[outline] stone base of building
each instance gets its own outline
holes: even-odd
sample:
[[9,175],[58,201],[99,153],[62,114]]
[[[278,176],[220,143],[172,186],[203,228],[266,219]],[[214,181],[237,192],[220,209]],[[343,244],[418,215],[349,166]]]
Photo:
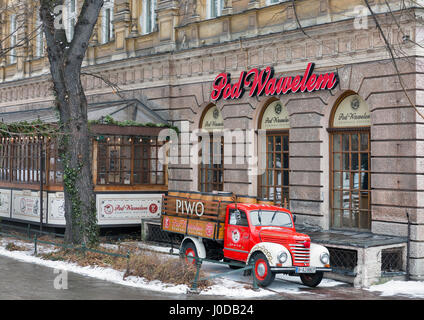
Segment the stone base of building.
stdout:
[[326,246],[330,252],[331,265],[333,269],[333,273],[325,274],[329,278],[353,284],[356,287],[368,287],[374,284],[380,283],[395,279],[407,280],[407,239],[403,237],[398,237],[383,235],[379,235],[367,232],[335,231],[320,231],[304,229],[298,226],[297,230],[307,234],[311,237],[311,241]]

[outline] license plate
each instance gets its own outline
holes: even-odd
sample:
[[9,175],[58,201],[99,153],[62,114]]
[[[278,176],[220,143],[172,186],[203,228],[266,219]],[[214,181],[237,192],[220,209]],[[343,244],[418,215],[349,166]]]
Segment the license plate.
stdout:
[[316,268],[314,267],[296,267],[296,273],[316,273]]

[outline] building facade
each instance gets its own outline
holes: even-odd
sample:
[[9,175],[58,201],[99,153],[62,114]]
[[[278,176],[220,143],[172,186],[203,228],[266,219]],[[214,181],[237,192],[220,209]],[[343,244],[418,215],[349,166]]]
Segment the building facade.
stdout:
[[[362,1],[303,0],[299,1],[245,0],[110,0],[105,2],[85,59],[83,81],[94,118],[112,113],[119,120],[163,122],[180,127],[180,137],[201,130],[196,140],[178,139],[179,160],[168,163],[167,184],[168,190],[223,191],[271,200],[289,207],[297,218],[297,224],[325,231],[352,231],[356,234],[386,235],[408,239],[408,246],[402,244],[403,272],[407,268],[412,279],[424,279],[424,138],[422,96],[421,10],[414,2],[369,0],[375,20]],[[7,55],[0,56],[0,116],[5,122],[37,118],[37,114],[51,113],[54,102],[42,35],[37,35]],[[29,17],[19,6],[16,13],[3,13],[0,38],[11,32],[17,36],[8,39],[10,46],[24,39],[39,25],[35,14]],[[81,1],[65,1],[65,29],[70,39]],[[252,83],[254,74],[258,73],[257,90],[249,91],[255,85],[243,78],[245,93],[238,95],[235,85],[243,72],[249,73]],[[229,91],[214,96],[224,73],[231,76],[234,94]],[[200,156],[211,161],[193,163],[187,151],[197,144],[203,146]],[[223,139],[224,133],[236,129],[245,135],[241,141]],[[317,85],[320,74],[338,78],[333,86]],[[236,143],[245,153],[244,161],[237,162]],[[20,21],[30,21],[28,28],[16,28]],[[386,43],[396,55],[396,70]],[[252,164],[262,162],[261,169],[255,173]]]

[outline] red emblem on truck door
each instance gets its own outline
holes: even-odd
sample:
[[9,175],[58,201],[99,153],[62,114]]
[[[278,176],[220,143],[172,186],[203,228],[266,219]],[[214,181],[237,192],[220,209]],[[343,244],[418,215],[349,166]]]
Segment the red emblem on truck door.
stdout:
[[240,239],[240,233],[238,229],[234,229],[232,232],[232,240],[234,243],[238,243]]

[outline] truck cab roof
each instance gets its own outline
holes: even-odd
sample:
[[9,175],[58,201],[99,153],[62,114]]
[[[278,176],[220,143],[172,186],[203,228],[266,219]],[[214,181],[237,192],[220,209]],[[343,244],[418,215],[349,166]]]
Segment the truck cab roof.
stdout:
[[228,206],[231,208],[231,209],[236,207],[237,204],[237,209],[239,209],[247,211],[257,210],[261,209],[262,210],[266,210],[275,211],[275,210],[279,211],[283,211],[291,214],[291,212],[287,209],[277,206],[272,205],[260,204],[236,203],[233,203]]

